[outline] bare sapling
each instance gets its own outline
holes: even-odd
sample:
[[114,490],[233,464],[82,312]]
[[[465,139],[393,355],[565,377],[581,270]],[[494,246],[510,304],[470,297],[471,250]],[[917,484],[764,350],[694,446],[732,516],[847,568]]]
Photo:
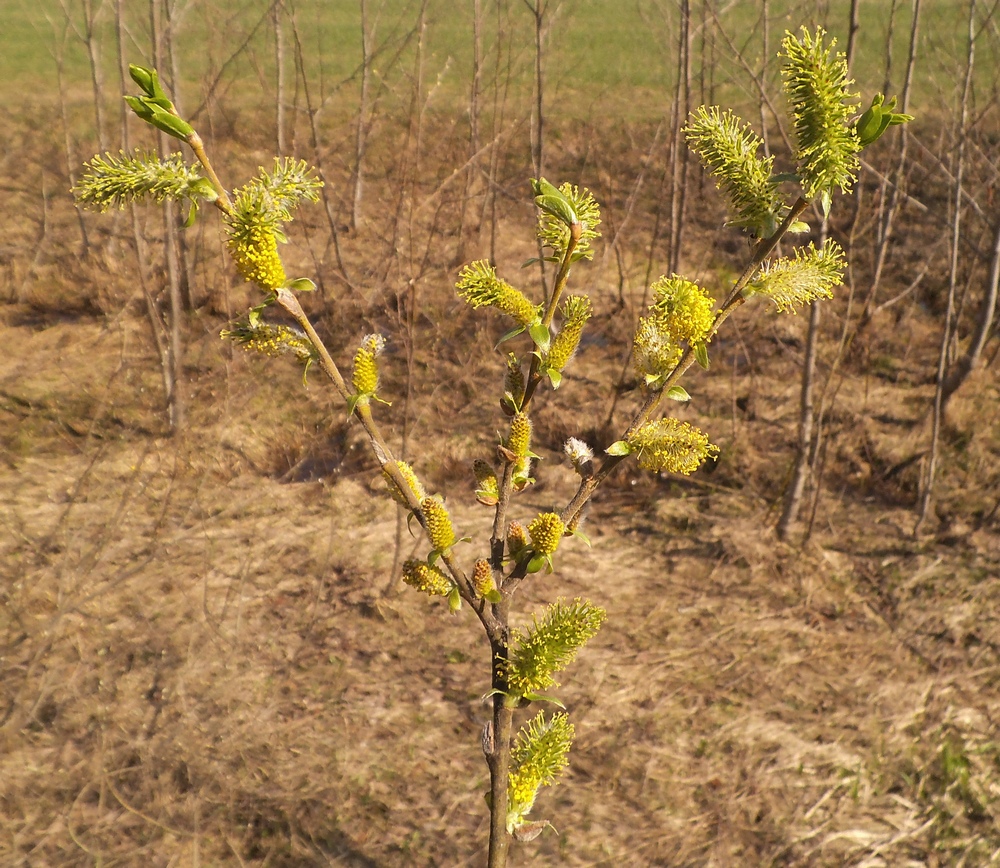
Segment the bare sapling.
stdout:
[[[489,868],[505,867],[512,840],[531,841],[550,825],[535,813],[541,790],[555,783],[567,767],[575,727],[555,691],[558,673],[570,665],[606,619],[606,610],[585,599],[557,599],[519,629],[511,619],[521,586],[554,569],[562,545],[587,540],[580,529],[582,515],[596,489],[615,467],[630,459],[649,472],[690,474],[720,449],[697,427],[662,410],[692,400],[679,381],[696,361],[707,369],[710,343],[727,318],[749,299],[767,298],[785,313],[832,293],[844,274],[845,255],[835,241],[798,247],[788,256],[774,256],[776,245],[788,232],[809,230],[800,218],[815,199],[828,212],[833,190],[851,187],[861,149],[904,118],[878,96],[860,117],[822,30],[785,35],[785,83],[797,134],[795,165],[787,174],[774,174],[774,156],[760,156],[762,139],[732,112],[704,105],[691,114],[683,133],[728,200],[731,224],[752,237],[750,260],[719,304],[705,287],[676,274],[662,276],[650,286],[651,302],[633,337],[632,355],[643,393],[620,437],[596,455],[594,446],[572,437],[564,449],[579,478],[577,490],[561,510],[524,515],[516,498],[533,484],[539,458],[534,449],[532,416],[537,403],[563,387],[594,306],[589,297],[568,291],[574,266],[591,258],[601,222],[599,204],[587,189],[537,178],[530,183],[537,214],[536,235],[553,276],[528,293],[505,280],[486,259],[462,267],[455,288],[472,309],[490,308],[509,323],[500,341],[502,433],[494,452],[475,461],[469,480],[479,503],[493,515],[491,536],[470,553],[443,497],[426,490],[415,467],[396,458],[378,421],[378,407],[390,397],[381,392],[380,366],[384,335],[361,335],[346,374],[335,361],[300,305],[299,295],[313,288],[312,280],[287,276],[278,249],[298,204],[319,199],[320,181],[304,162],[281,158],[233,191],[217,175],[197,131],[176,113],[154,70],[133,66],[129,69],[142,94],[125,98],[137,116],[190,146],[196,159],[189,164],[179,152],[163,158],[141,152],[94,157],[74,190],[80,205],[104,209],[146,199],[180,201],[192,222],[202,204],[212,204],[221,214],[227,249],[238,272],[261,291],[260,302],[221,335],[249,350],[294,359],[307,371],[317,365],[364,430],[390,496],[409,512],[426,539],[426,555],[403,564],[404,583],[429,596],[443,598],[453,613],[472,610],[492,651],[487,698],[493,708],[480,737],[489,771]],[[268,313],[276,306],[292,316],[298,327],[271,324]]]

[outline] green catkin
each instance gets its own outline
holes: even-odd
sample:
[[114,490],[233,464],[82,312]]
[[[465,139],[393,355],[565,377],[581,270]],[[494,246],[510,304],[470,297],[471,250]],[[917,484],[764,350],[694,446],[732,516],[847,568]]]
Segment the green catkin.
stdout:
[[514,696],[537,694],[557,684],[553,674],[566,668],[574,660],[581,647],[596,634],[606,617],[606,611],[585,600],[577,599],[569,605],[560,600],[550,605],[541,620],[535,619],[533,626],[526,631],[515,631],[516,643],[513,647],[505,669],[509,693]]
[[627,441],[641,468],[653,471],[666,471],[689,475],[695,471],[707,457],[717,455],[719,451],[718,447],[710,443],[706,434],[695,427],[674,418],[666,418],[641,426]]
[[485,306],[490,306],[514,319],[523,326],[532,325],[538,318],[538,307],[534,305],[518,290],[498,277],[494,268],[484,259],[469,264],[461,271],[456,287],[460,295],[475,309]]
[[675,275],[660,277],[650,288],[655,298],[649,309],[657,315],[675,343],[697,344],[708,336],[714,323],[714,301],[705,289],[692,282]]
[[833,239],[828,239],[819,250],[810,243],[807,247],[795,249],[793,257],[782,257],[765,263],[744,291],[744,296],[762,295],[774,302],[779,312],[796,313],[796,305],[805,305],[821,298],[833,298],[833,287],[841,284],[846,266],[846,260],[842,249]]
[[539,712],[537,716],[526,724],[518,733],[511,751],[511,769],[508,785],[508,808],[507,823],[508,831],[512,832],[525,823],[525,817],[530,811],[541,787],[552,785],[568,765],[568,755],[575,735],[574,728],[565,713],[556,713],[546,722],[544,712]]
[[482,503],[489,505],[494,505],[499,495],[499,484],[494,468],[487,462],[478,458],[474,463],[474,473],[477,485],[476,491],[477,499]]

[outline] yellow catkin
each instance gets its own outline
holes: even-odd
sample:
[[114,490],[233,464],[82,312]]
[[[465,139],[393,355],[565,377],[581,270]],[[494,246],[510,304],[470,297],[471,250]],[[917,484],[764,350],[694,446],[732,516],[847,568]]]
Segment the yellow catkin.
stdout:
[[655,299],[651,308],[663,316],[659,322],[668,330],[673,341],[678,344],[685,342],[693,345],[702,341],[708,336],[714,323],[714,301],[705,289],[688,280],[673,275],[669,277],[662,277],[651,286]]
[[579,344],[583,329],[592,314],[592,306],[590,300],[585,296],[570,296],[563,305],[564,317],[562,329],[553,339],[546,361],[549,368],[556,371],[562,371],[575,353]]
[[239,238],[230,238],[228,246],[236,267],[245,280],[256,283],[265,290],[275,290],[286,283],[286,275],[277,248],[277,241],[273,233],[265,228],[255,227]]
[[508,551],[511,556],[515,556],[525,548],[528,544],[528,537],[525,528],[518,521],[511,521],[508,527],[507,538]]
[[[419,501],[423,501],[426,496],[424,488],[410,465],[402,461],[397,461],[396,464],[399,471],[414,497]],[[406,497],[400,490],[389,474],[387,468],[383,467],[382,473],[387,485],[390,496],[399,504],[409,509],[410,505]]]
[[374,355],[367,347],[363,346],[356,351],[353,364],[352,383],[357,394],[362,395],[373,395],[377,391],[378,381],[378,366]]
[[478,597],[485,597],[491,592],[496,590],[496,586],[492,569],[488,560],[484,559],[479,559],[475,563],[472,575],[472,583]]
[[435,566],[428,565],[426,562],[417,560],[407,560],[402,566],[402,576],[405,583],[431,596],[447,596],[454,586],[452,582],[445,573]]
[[516,456],[520,458],[526,455],[530,447],[532,428],[532,424],[528,416],[524,413],[519,412],[512,418],[511,423],[510,435],[508,439],[507,448]]
[[550,555],[555,552],[563,535],[565,528],[564,524],[557,513],[542,513],[531,522],[528,527],[528,533],[531,539],[531,544],[536,552],[545,555]]
[[421,509],[424,515],[428,536],[435,551],[446,551],[455,543],[456,538],[449,514],[443,503],[435,497],[425,497],[421,503]]

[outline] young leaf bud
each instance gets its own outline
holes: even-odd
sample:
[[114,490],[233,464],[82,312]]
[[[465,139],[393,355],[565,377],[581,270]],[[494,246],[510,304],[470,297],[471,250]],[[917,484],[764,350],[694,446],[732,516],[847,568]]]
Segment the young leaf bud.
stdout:
[[488,462],[478,459],[474,463],[474,472],[477,484],[476,493],[477,501],[491,507],[497,503],[499,492],[498,480],[494,469]]

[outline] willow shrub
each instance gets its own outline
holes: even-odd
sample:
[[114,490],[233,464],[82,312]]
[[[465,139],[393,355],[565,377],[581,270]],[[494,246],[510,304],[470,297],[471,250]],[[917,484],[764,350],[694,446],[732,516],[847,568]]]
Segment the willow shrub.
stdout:
[[[586,600],[558,600],[536,615],[528,630],[511,629],[510,616],[518,587],[540,572],[552,573],[560,547],[573,535],[587,542],[578,528],[581,514],[597,487],[618,464],[631,459],[648,471],[690,474],[718,450],[703,431],[663,412],[662,406],[691,399],[679,382],[695,361],[708,369],[710,342],[728,317],[751,298],[767,298],[783,313],[832,295],[845,271],[845,255],[835,240],[795,247],[790,256],[774,256],[776,245],[788,233],[809,232],[803,217],[812,203],[827,216],[835,191],[849,192],[857,176],[859,152],[893,125],[911,120],[878,94],[864,113],[850,87],[845,59],[824,42],[825,32],[804,30],[783,40],[783,80],[795,133],[794,165],[782,174],[774,172],[774,157],[761,157],[762,141],[748,123],[718,107],[699,107],[689,118],[685,136],[728,202],[731,225],[751,238],[749,261],[720,304],[707,289],[679,275],[662,276],[651,287],[652,301],[634,333],[632,356],[643,396],[623,434],[596,458],[592,446],[572,437],[564,447],[579,477],[578,490],[562,510],[515,520],[516,497],[533,483],[532,412],[541,395],[559,390],[594,307],[588,296],[567,293],[573,266],[590,258],[601,221],[599,205],[588,190],[539,178],[531,181],[540,244],[556,270],[549,283],[527,292],[506,281],[487,260],[472,262],[459,273],[456,292],[473,308],[491,307],[510,321],[503,339],[504,387],[498,403],[508,421],[496,454],[476,460],[470,480],[479,502],[495,512],[491,539],[479,542],[480,558],[466,555],[443,498],[427,492],[415,468],[395,458],[376,420],[383,335],[362,336],[345,377],[304,313],[297,295],[314,287],[309,278],[288,278],[279,251],[298,205],[316,200],[320,183],[305,162],[281,158],[233,191],[221,183],[195,129],[179,116],[153,70],[132,65],[130,75],[142,93],[124,98],[138,117],[190,146],[196,161],[188,164],[180,152],[165,158],[142,152],[94,157],[74,191],[80,205],[103,210],[145,200],[178,200],[188,205],[187,226],[205,203],[220,211],[228,251],[238,272],[260,290],[260,302],[221,336],[268,356],[286,356],[307,369],[317,364],[366,433],[390,495],[418,521],[427,539],[427,556],[403,564],[404,583],[431,597],[443,597],[454,613],[467,606],[481,624],[492,651],[491,685],[492,715],[482,732],[482,746],[490,772],[490,867],[504,866],[511,837],[530,841],[549,825],[533,812],[541,789],[554,783],[566,767],[575,729],[564,710],[548,714],[545,706],[563,706],[555,696],[556,674],[568,666],[605,621],[606,611]],[[298,328],[270,323],[267,315],[277,305],[293,317]],[[515,734],[514,712],[537,707]]]

